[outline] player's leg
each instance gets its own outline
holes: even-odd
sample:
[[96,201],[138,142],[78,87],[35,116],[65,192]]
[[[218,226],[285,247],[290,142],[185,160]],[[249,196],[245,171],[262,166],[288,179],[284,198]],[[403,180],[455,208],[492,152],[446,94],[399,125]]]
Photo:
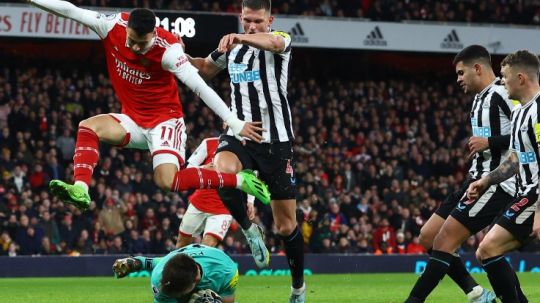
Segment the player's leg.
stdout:
[[127,138],[128,130],[120,124],[120,120],[111,115],[104,114],[91,117],[80,122],[78,131],[74,156],[74,174],[75,184],[71,185],[59,180],[52,180],[50,183],[51,192],[66,202],[73,204],[79,208],[84,210],[89,206],[90,200],[88,193],[88,189],[92,177],[93,171],[99,160],[99,145],[100,141],[115,145],[121,145]]
[[[439,232],[435,237],[433,244],[433,249],[426,267],[424,271],[417,281],[410,294],[417,301],[423,302],[427,297],[435,288],[448,272],[451,265],[454,261],[455,256],[455,252],[459,247],[470,235],[469,230],[458,221],[451,216],[449,216],[444,223]],[[466,292],[470,292],[475,285],[470,285]],[[412,303],[416,301],[411,299]]]
[[273,217],[279,236],[283,241],[292,279],[292,291],[289,302],[299,303],[305,301],[304,264],[304,243],[302,234],[298,225],[296,213],[296,176],[294,170],[295,162],[291,144],[287,142],[272,144],[267,156],[256,159],[261,170],[261,177],[268,185],[273,198],[271,204]]
[[223,240],[232,222],[232,216],[227,214],[216,214],[214,215],[209,215],[206,220],[202,242],[202,244],[210,246],[215,247]]
[[428,251],[432,249],[433,243],[435,237],[438,233],[443,225],[447,217],[441,217],[438,213],[433,213],[431,217],[428,220],[422,227],[420,231],[419,237],[419,241],[422,246]]
[[[245,202],[246,198],[239,190],[223,188],[218,190],[219,195],[224,204],[229,210],[234,219],[239,223],[245,236],[257,266],[261,268],[269,265],[269,252],[265,245],[263,232],[261,227],[251,222],[248,217]],[[252,160],[245,147],[236,138],[229,136],[221,136],[219,145],[214,160],[215,169],[227,173],[235,173],[247,168],[252,168],[253,164]]]
[[207,216],[191,204],[189,204],[179,227],[179,234],[177,242],[176,247],[179,248],[189,245],[193,242],[193,236],[201,234],[203,230]]
[[[229,210],[242,229],[248,229],[252,224],[250,220],[248,219],[246,207],[244,203],[239,203],[240,201],[244,201],[244,196],[240,190],[229,188],[218,189],[219,195],[224,204]],[[226,173],[234,174],[240,172],[244,167],[236,153],[241,154],[240,150],[235,152],[228,150],[222,150],[219,147],[213,160],[216,170]],[[250,163],[247,159],[244,161]],[[219,141],[223,143],[227,141]],[[225,147],[229,147],[229,143],[228,145]]]
[[488,232],[488,233],[480,244],[476,254],[478,260],[480,261],[497,296],[503,303],[510,302],[520,302],[519,288],[517,278],[511,266],[504,256],[504,254],[520,247],[521,244],[509,231],[497,224]]
[[[422,245],[428,249],[431,257],[426,269],[415,285],[406,302],[423,302],[444,276],[448,274],[463,291],[472,303],[480,297],[493,295],[489,291],[485,291],[472,277],[467,270],[460,257],[455,252],[467,237],[491,223],[497,212],[485,214],[480,222],[469,227],[469,219],[461,220],[456,220],[456,216],[453,217],[449,215],[457,212],[455,208],[461,200],[467,200],[464,194],[467,187],[470,182],[466,181],[461,189],[449,195],[424,226],[421,231],[422,241]],[[496,197],[497,199],[506,198],[505,193],[500,193]],[[483,197],[488,200],[493,196],[493,192]],[[438,238],[438,247],[433,248],[433,242]],[[475,231],[471,233],[471,228]]]
[[193,237],[190,235],[179,233],[176,245],[176,248],[181,248],[185,246],[189,245],[193,243]]
[[148,142],[153,158],[154,176],[154,180],[157,186],[166,191],[173,191],[177,192],[191,189],[210,188],[216,189],[225,188],[239,189],[256,197],[266,204],[270,203],[270,195],[265,184],[261,181],[252,173],[248,171],[243,171],[232,173],[223,172],[219,170],[212,170],[195,167],[180,169],[184,163],[185,155],[186,129],[182,118],[178,119],[172,119],[161,123],[152,129],[148,131]]
[[304,281],[304,243],[302,234],[298,226],[296,218],[296,199],[288,199],[286,200],[272,200],[271,204],[274,221],[280,237],[283,241],[288,262],[289,267],[291,271],[292,283],[291,296],[289,302],[299,303],[305,301],[305,291],[306,287]]
[[524,197],[516,197],[506,208],[502,215],[498,218],[497,222],[480,244],[476,254],[478,259],[482,264],[497,295],[504,302],[514,302],[515,297],[519,298],[516,302],[529,302],[522,291],[517,276],[505,258],[504,254],[519,247],[524,243],[530,239],[538,195],[534,193]]

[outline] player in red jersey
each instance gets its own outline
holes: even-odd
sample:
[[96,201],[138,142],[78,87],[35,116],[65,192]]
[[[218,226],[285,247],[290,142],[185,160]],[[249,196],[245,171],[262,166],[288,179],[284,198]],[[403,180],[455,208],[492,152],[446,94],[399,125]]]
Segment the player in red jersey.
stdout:
[[227,174],[201,168],[179,169],[184,164],[186,135],[182,109],[175,77],[179,79],[191,89],[215,112],[224,120],[237,136],[243,136],[259,142],[263,139],[258,132],[262,131],[261,122],[247,123],[238,119],[228,108],[223,101],[200,77],[197,70],[189,62],[177,38],[171,33],[156,26],[156,17],[152,11],[145,9],[135,9],[129,13],[106,15],[93,11],[79,8],[66,1],[54,0],[28,0],[31,4],[60,16],[70,18],[87,26],[101,38],[104,46],[109,75],[114,89],[122,105],[122,113],[99,115],[80,121],[74,158],[74,170],[75,184],[71,185],[59,180],[51,180],[50,187],[53,194],[83,210],[89,206],[90,200],[88,189],[94,168],[99,160],[99,141],[127,148],[149,149],[153,156],[154,180],[159,187],[165,190],[179,191],[202,188],[238,188],[258,198],[264,203],[269,203],[270,195],[265,185],[249,171],[244,171],[237,174]]
[[[190,203],[179,227],[179,235],[177,243],[177,249],[193,243],[193,236],[203,234],[202,244],[214,247],[218,245],[224,238],[229,228],[232,221],[232,217],[227,209],[224,205],[215,189],[197,189],[189,198]],[[204,166],[209,167],[213,167],[212,162],[219,143],[219,137],[206,138],[198,147],[188,160],[188,167]],[[249,195],[247,208],[249,219],[252,220],[254,216],[254,197]]]

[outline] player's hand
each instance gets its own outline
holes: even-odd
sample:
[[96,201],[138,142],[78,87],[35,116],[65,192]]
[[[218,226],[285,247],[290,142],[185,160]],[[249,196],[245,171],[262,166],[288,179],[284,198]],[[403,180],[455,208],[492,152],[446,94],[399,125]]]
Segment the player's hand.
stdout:
[[186,49],[186,48],[182,38],[177,32],[173,32],[173,35],[178,39],[179,43],[182,47],[182,48],[184,51],[185,53]]
[[251,221],[253,221],[255,217],[255,208],[253,203],[249,203],[248,201],[247,206],[247,211],[248,219]]
[[236,44],[240,43],[239,34],[232,33],[232,34],[225,35],[220,41],[218,47],[218,52],[224,53],[230,50],[236,46]]
[[470,152],[469,157],[470,158],[475,154],[483,151],[489,148],[489,143],[487,138],[479,137],[471,137],[469,140],[468,144]]
[[470,184],[467,190],[467,197],[472,200],[475,200],[479,198],[483,192],[487,189],[488,185],[487,181],[485,178],[481,178],[481,179],[474,182]]
[[192,294],[192,295],[188,303],[221,303],[222,301],[221,297],[215,292],[213,290],[209,289],[204,289],[206,290],[200,290]]
[[540,210],[536,210],[534,217],[534,221],[532,231],[531,236],[535,237],[536,239],[540,239]]
[[112,268],[114,273],[117,278],[122,278],[133,272],[139,271],[141,269],[142,265],[140,261],[134,258],[128,257],[130,258],[117,259],[114,263]]
[[258,143],[262,142],[263,138],[261,134],[261,133],[266,131],[265,129],[261,127],[262,123],[263,122],[246,122],[238,135],[248,138]]

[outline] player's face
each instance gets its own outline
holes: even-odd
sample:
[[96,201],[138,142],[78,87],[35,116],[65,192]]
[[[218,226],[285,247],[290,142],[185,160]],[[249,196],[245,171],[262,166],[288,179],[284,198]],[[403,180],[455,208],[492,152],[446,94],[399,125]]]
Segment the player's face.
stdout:
[[456,64],[455,68],[457,76],[457,83],[460,87],[466,93],[473,92],[471,93],[476,93],[475,89],[476,71],[474,65],[467,65],[462,62],[464,61],[460,61]]
[[142,36],[137,35],[135,31],[129,28],[126,29],[127,37],[127,44],[131,51],[136,54],[140,54],[149,49],[151,46],[152,41],[155,36],[155,31]]
[[512,69],[512,68],[507,65],[506,65],[502,67],[501,68],[501,79],[509,95],[509,98],[512,99],[520,100],[519,94],[518,92],[520,81],[519,77],[518,76]]
[[245,33],[248,34],[260,33],[264,33],[268,32],[273,21],[273,16],[271,16],[269,11],[265,10],[266,9],[255,10],[248,8],[243,8],[242,13],[240,17],[243,28]]

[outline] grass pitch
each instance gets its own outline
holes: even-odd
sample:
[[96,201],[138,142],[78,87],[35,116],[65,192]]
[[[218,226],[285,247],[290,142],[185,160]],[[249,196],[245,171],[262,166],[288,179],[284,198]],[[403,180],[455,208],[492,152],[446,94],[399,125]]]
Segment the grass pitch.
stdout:
[[[112,277],[88,278],[28,278],[0,279],[0,302],[13,303],[123,303],[152,303],[152,296],[149,284],[149,278],[134,278],[116,279]],[[358,303],[362,302],[371,303],[402,303],[407,296],[417,278],[415,274],[341,274],[337,275],[315,275],[306,277],[308,288],[307,302],[341,303],[345,302]],[[254,302],[269,303],[288,302],[289,288],[289,277],[279,276],[249,277],[241,276],[235,300],[239,303],[250,303]],[[426,302],[467,302],[466,298],[458,287],[447,276]],[[523,273],[519,275],[524,291],[531,302],[540,302],[540,273]],[[473,275],[483,286],[490,287],[487,277],[483,274]]]

